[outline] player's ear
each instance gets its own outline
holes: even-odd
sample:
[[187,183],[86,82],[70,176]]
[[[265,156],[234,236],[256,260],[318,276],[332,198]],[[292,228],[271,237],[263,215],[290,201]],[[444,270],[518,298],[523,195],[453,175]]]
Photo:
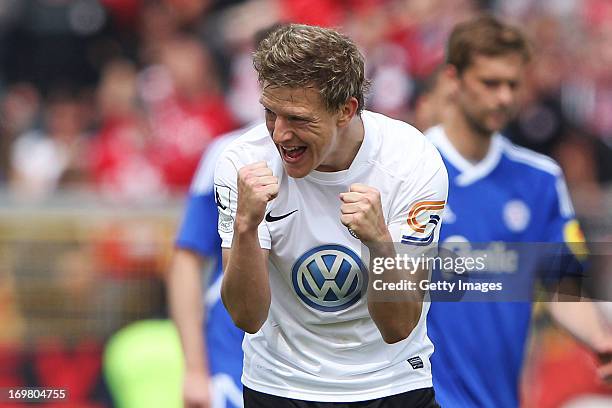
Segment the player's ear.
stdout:
[[459,79],[460,74],[455,66],[451,64],[447,64],[442,71],[441,75],[446,82],[447,80],[448,88],[448,93],[451,100],[456,94],[458,89],[459,83]]
[[343,104],[338,111],[337,124],[338,127],[344,127],[348,125],[352,118],[356,115],[359,105],[358,101],[355,97],[351,97],[348,101]]

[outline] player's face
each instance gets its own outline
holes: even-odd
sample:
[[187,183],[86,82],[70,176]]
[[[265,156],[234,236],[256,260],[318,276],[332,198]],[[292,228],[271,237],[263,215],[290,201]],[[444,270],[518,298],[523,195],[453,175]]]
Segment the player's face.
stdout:
[[490,56],[478,55],[474,56],[470,65],[458,76],[457,97],[458,107],[472,128],[482,134],[489,135],[502,129],[515,114],[519,97],[519,89],[524,75],[525,63],[521,55],[516,52],[499,56]]
[[264,86],[260,101],[265,110],[266,125],[281,156],[285,168],[289,176],[296,178],[304,177],[314,169],[325,171],[334,171],[334,152],[339,151],[338,140],[338,114],[334,114],[327,111],[317,89],[309,88],[295,88],[268,86]]

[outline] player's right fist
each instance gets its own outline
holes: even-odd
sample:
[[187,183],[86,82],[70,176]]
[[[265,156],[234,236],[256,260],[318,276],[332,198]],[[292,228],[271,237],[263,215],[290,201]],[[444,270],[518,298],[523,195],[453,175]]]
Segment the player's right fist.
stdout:
[[237,180],[238,192],[237,217],[236,223],[246,228],[257,228],[264,218],[267,203],[276,197],[279,189],[278,178],[273,175],[272,171],[267,165],[265,161],[261,161],[242,167],[238,172]]

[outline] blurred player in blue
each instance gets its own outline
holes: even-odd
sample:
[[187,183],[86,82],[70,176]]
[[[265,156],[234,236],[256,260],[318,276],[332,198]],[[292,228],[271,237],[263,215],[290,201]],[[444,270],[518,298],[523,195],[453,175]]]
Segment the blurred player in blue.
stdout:
[[219,155],[226,145],[237,137],[241,131],[218,137],[204,155],[192,183],[183,221],[176,240],[176,246],[169,277],[169,294],[172,316],[180,335],[185,359],[185,374],[183,382],[183,395],[185,408],[242,408],[242,386],[240,380],[243,359],[242,346],[243,332],[234,325],[220,298],[220,291],[222,275],[220,238],[217,232],[217,205],[213,185],[213,171]]
[[[449,173],[449,193],[439,242],[489,243],[494,241],[567,243],[570,248],[581,241],[581,236],[561,170],[552,159],[514,145],[499,133],[512,117],[517,107],[519,91],[529,57],[527,42],[517,29],[486,16],[458,25],[453,31],[447,45],[446,65],[440,73],[437,86],[443,81],[446,102],[437,106],[441,123],[425,133],[439,149]],[[436,398],[443,407],[519,407],[518,387],[531,313],[531,303],[525,302],[432,302],[428,321],[428,332],[435,346],[432,366]],[[599,372],[603,379],[611,375],[610,353],[612,345],[609,328],[603,324],[592,302],[549,302],[548,308],[554,319],[601,357]],[[439,101],[440,95],[433,95]]]
[[[218,212],[217,205],[223,210],[223,205],[215,195],[214,182],[214,170],[220,155],[227,145],[239,136],[249,130],[254,124],[218,137],[203,155],[192,183],[183,221],[176,240],[176,248],[169,276],[169,298],[172,316],[180,335],[185,357],[185,376],[183,382],[183,395],[185,408],[243,408],[241,376],[243,363],[242,341],[245,333],[234,325],[221,300],[220,293],[222,277],[221,240],[217,232]],[[257,31],[254,35],[253,47],[281,24],[274,24]],[[206,294],[202,300],[202,291]]]

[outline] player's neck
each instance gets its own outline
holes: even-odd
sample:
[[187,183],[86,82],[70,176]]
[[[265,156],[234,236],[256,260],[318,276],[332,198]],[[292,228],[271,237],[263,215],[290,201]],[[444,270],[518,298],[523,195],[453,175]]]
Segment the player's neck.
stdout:
[[348,169],[356,157],[359,150],[364,139],[365,130],[361,116],[355,115],[343,133],[338,136],[336,143],[338,144],[335,149],[336,154],[329,157],[326,162],[332,163],[329,165],[323,164],[317,168],[318,171],[331,172],[340,171]]
[[480,162],[488,153],[491,143],[492,134],[484,134],[476,130],[458,110],[454,109],[450,109],[443,122],[443,127],[448,139],[458,153],[468,161],[474,163]]

